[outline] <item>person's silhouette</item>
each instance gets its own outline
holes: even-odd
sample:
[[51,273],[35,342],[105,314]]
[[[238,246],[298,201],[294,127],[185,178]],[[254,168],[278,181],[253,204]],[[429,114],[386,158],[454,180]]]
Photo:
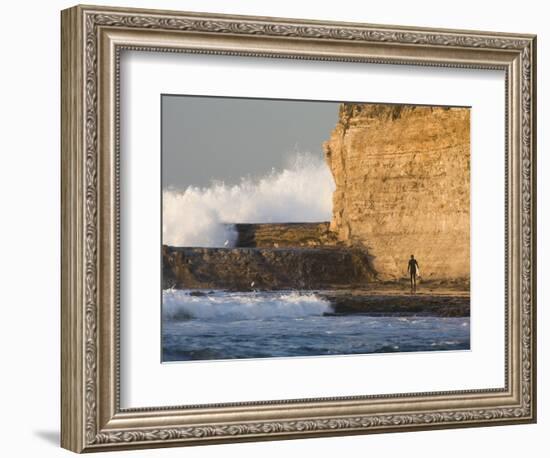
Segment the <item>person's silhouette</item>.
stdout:
[[411,254],[410,259],[408,262],[408,270],[410,277],[411,293],[415,293],[416,291],[416,280],[417,270],[419,270],[419,266],[417,260],[413,257],[415,256]]

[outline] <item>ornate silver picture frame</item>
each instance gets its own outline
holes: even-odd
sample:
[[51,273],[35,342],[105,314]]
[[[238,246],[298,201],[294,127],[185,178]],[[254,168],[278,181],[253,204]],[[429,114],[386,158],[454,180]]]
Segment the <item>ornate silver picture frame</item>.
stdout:
[[[536,67],[536,36],[529,35],[404,27],[87,6],[78,6],[62,11],[62,113],[62,248],[61,359],[62,363],[61,446],[72,451],[82,452],[386,432],[526,423],[536,422]],[[165,53],[185,53],[344,62],[425,66],[504,71],[505,75],[505,188],[502,195],[506,207],[504,256],[505,260],[505,334],[504,388],[376,395],[346,395],[297,399],[138,408],[121,408],[120,356],[120,204],[119,194],[120,160],[120,56],[125,50]]]

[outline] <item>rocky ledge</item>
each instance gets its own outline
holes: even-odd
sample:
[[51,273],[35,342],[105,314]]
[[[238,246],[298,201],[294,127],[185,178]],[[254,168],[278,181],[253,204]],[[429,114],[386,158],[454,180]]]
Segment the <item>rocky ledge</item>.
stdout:
[[302,247],[333,246],[338,244],[337,235],[329,230],[330,222],[307,223],[297,222],[295,223],[271,223],[249,224],[241,223],[232,225],[237,233],[237,239],[235,247],[263,248]]
[[333,311],[327,315],[361,314],[379,316],[428,316],[451,317],[470,317],[470,295],[465,292],[452,292],[438,293],[422,292],[415,294],[411,294],[395,291],[386,291],[366,290],[360,291],[340,290],[338,291],[322,292],[318,294],[331,303]]
[[199,248],[163,246],[162,254],[163,260],[163,288],[190,289],[222,289],[246,291],[254,289],[261,290],[296,289],[333,289],[365,287],[374,277],[371,267],[371,260],[366,250],[346,247],[284,248]]

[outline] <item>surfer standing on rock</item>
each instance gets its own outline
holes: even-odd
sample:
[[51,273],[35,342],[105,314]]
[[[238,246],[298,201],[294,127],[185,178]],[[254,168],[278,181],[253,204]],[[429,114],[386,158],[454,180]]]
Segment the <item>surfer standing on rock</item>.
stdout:
[[419,266],[417,260],[413,257],[415,256],[411,254],[410,259],[408,262],[408,271],[410,276],[411,292],[412,293],[416,293],[416,280],[417,272],[420,273],[419,268]]

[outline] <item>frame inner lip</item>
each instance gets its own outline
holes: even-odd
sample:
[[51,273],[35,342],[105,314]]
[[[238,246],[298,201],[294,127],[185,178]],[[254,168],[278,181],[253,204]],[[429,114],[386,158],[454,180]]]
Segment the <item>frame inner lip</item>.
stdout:
[[[245,407],[258,407],[265,406],[271,408],[312,403],[323,404],[337,402],[377,401],[404,400],[409,403],[411,398],[417,398],[478,395],[483,394],[510,394],[510,384],[508,366],[509,354],[508,346],[505,344],[505,386],[501,388],[487,388],[462,390],[431,391],[412,393],[403,393],[376,395],[361,395],[279,400],[275,399],[252,401],[197,404],[144,407],[120,408],[120,306],[119,291],[120,273],[118,268],[116,274],[116,289],[117,293],[116,314],[116,350],[117,354],[116,363],[116,413],[127,414],[141,414],[147,412],[159,411],[182,412],[197,409],[227,409]],[[119,166],[120,149],[120,65],[121,51],[125,50],[147,52],[160,52],[239,56],[265,58],[296,58],[294,54],[285,55],[274,52],[267,55],[244,51],[209,50],[205,51],[172,45],[166,48],[155,46],[117,43],[114,48],[115,60],[115,131],[116,145],[115,150],[117,171]],[[423,67],[436,66],[471,69],[490,70],[500,70],[505,72],[505,80],[509,79],[509,64],[492,65],[456,63],[442,64],[441,62],[431,63],[403,60],[395,61],[391,60],[391,65],[411,65]],[[348,61],[347,59],[342,60],[336,56],[323,56],[322,60],[315,56],[306,56],[301,58],[314,61],[325,60],[337,62]],[[120,221],[120,192],[117,172],[116,201],[117,221]],[[368,57],[350,60],[359,63],[376,63],[387,64],[386,60],[372,60]],[[505,258],[505,267],[507,268],[508,249],[507,242],[507,228],[505,223]],[[119,228],[117,224],[116,235],[117,255],[120,251],[120,237]],[[505,334],[508,335],[508,305],[505,309]],[[505,138],[508,133],[508,126],[506,123],[505,132]],[[504,215],[508,220],[508,208]],[[508,304],[508,294],[504,301]],[[505,91],[509,92],[507,83]],[[504,286],[508,287],[506,278]],[[508,184],[508,173],[505,180]],[[507,150],[509,145],[505,144]]]

